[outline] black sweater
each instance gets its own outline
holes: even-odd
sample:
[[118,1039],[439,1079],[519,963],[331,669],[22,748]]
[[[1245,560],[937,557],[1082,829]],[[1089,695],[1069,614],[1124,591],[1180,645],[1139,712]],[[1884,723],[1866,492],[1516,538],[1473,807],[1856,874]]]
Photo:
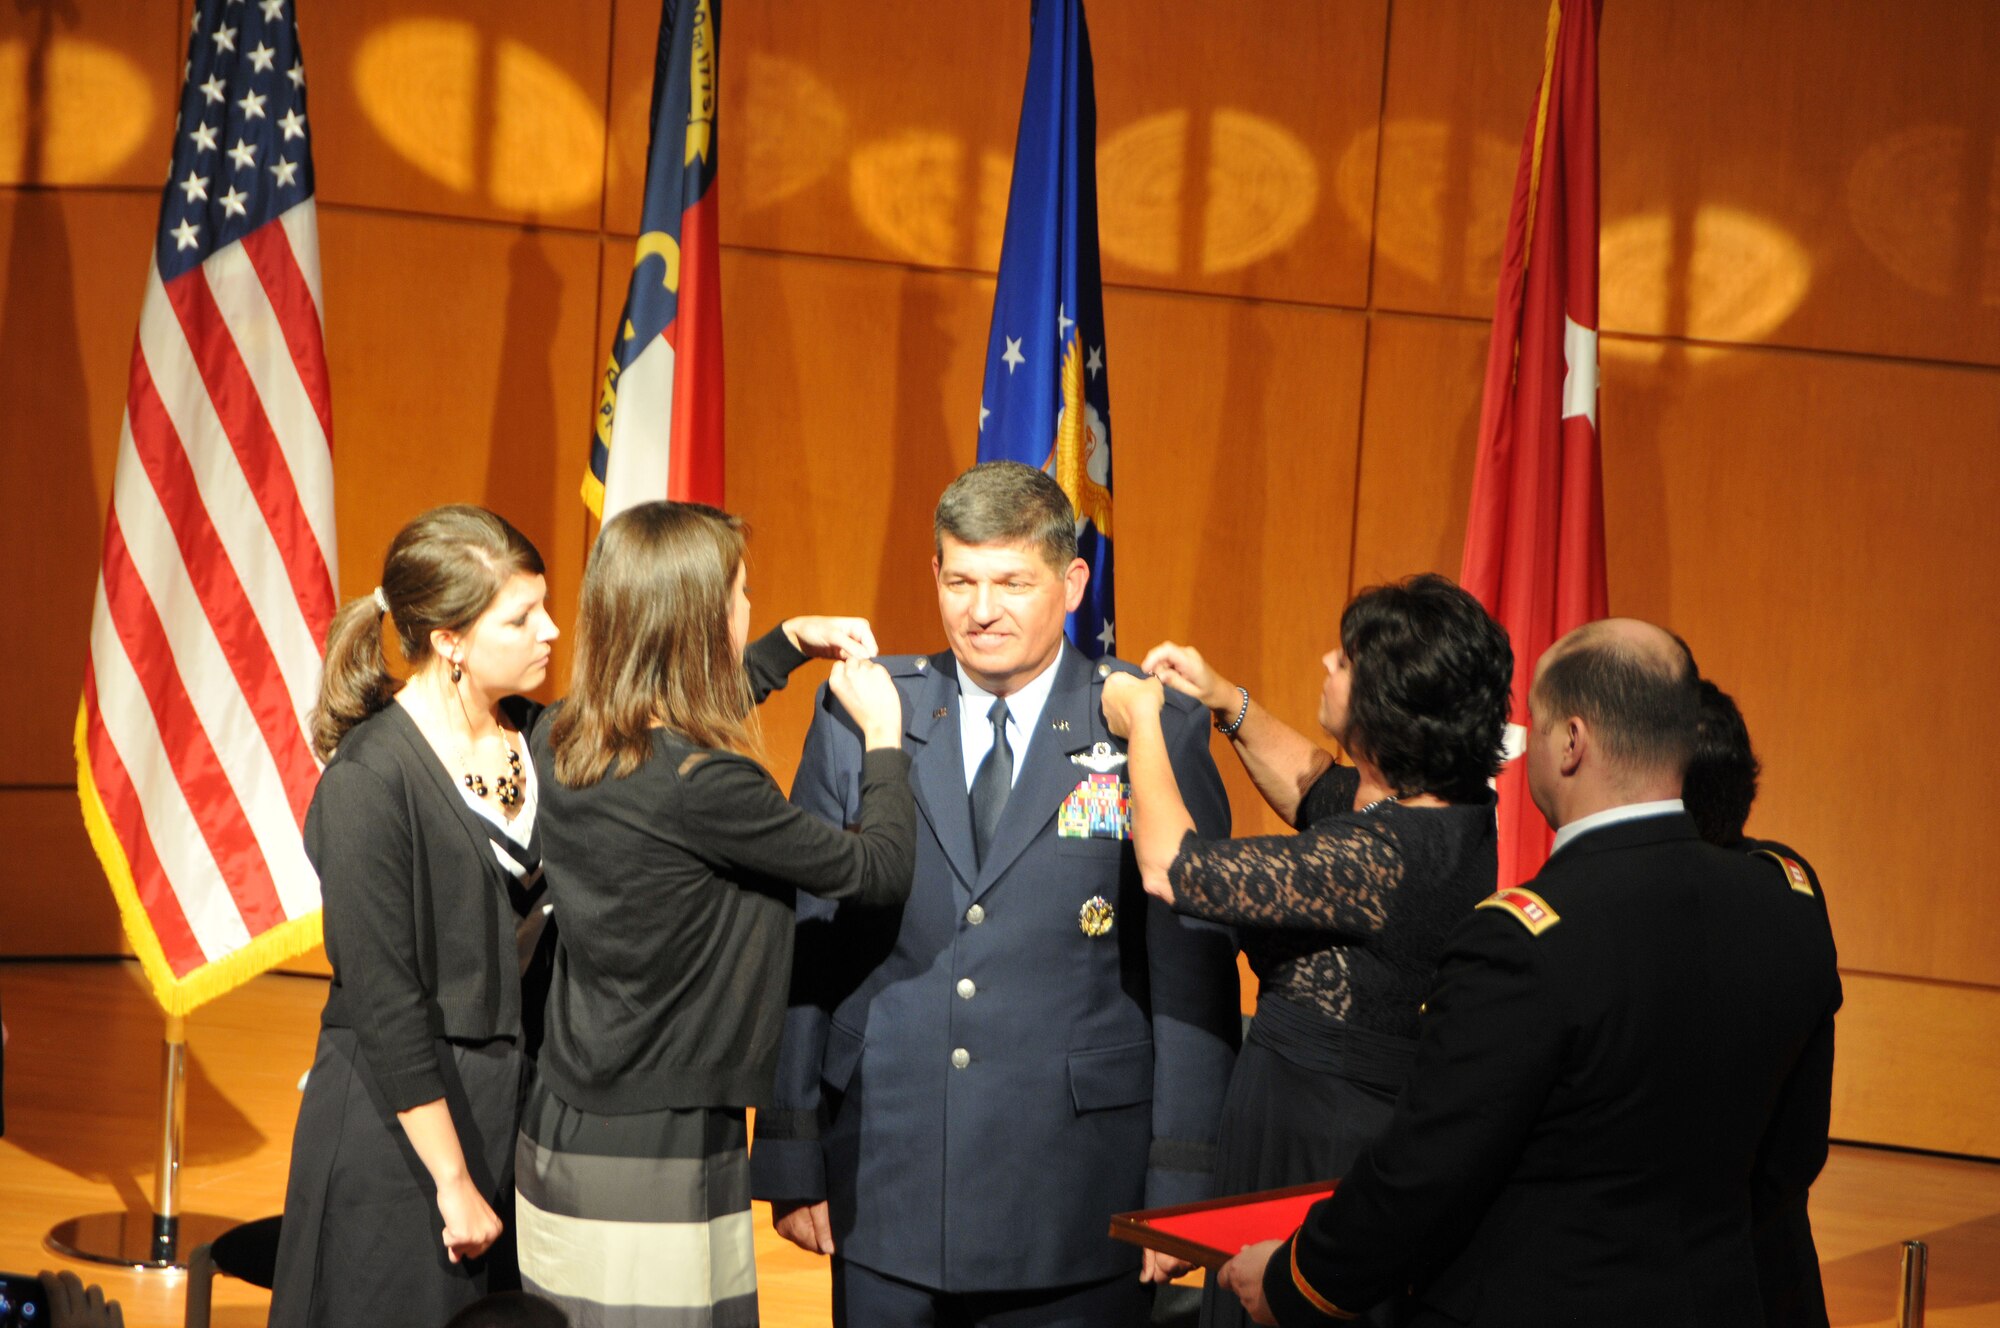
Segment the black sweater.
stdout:
[[[915,818],[907,755],[898,750],[871,751],[863,760],[859,833],[846,833],[794,808],[760,764],[733,753],[697,747],[670,730],[656,729],[652,755],[632,774],[570,789],[555,779],[545,722],[531,742],[540,783],[544,867],[560,933],[540,1069],[550,1090],[572,1106],[602,1114],[628,1114],[665,1108],[760,1106],[770,1097],[793,953],[793,890],[873,905],[897,905],[907,899],[913,874]],[[775,631],[747,649],[745,659],[759,701],[804,659]]]
[[[504,873],[493,855],[488,827],[466,801],[406,710],[393,702],[346,733],[315,789],[304,828],[306,851],[320,878],[326,951],[334,973],[322,1024],[355,1030],[362,1055],[392,1110],[401,1111],[446,1096],[435,1039],[474,1042],[520,1036],[521,1018],[516,923]],[[521,697],[502,702],[513,724],[528,730],[541,707]]]

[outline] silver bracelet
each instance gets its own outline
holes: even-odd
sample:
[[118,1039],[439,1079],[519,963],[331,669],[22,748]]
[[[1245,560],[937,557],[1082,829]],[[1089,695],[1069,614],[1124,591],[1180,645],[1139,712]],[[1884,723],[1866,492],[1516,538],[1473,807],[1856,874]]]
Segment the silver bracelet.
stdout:
[[1240,686],[1236,688],[1241,698],[1241,704],[1235,719],[1225,726],[1218,717],[1214,722],[1216,729],[1225,736],[1233,736],[1240,728],[1246,716],[1251,694],[1246,689]]

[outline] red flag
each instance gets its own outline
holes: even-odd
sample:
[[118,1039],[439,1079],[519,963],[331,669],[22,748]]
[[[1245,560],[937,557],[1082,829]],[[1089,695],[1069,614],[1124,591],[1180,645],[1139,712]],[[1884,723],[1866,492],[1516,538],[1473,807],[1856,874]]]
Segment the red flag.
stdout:
[[[1544,75],[1521,155],[1496,299],[1461,580],[1510,633],[1516,662],[1510,706],[1510,753],[1528,721],[1527,696],[1535,663],[1546,648],[1571,628],[1607,615],[1597,379],[1599,213],[1597,39],[1601,0],[1557,0],[1551,5]],[[1529,796],[1523,759],[1512,759],[1499,778],[1499,885],[1507,887],[1533,876],[1548,855],[1551,835]]]

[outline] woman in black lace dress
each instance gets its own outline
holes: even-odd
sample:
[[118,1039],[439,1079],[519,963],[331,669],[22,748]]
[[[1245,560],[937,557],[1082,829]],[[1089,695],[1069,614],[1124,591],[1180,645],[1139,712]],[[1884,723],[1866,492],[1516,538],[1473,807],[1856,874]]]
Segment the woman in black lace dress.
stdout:
[[[1495,815],[1489,781],[1499,768],[1513,662],[1507,636],[1472,596],[1441,576],[1425,575],[1362,592],[1340,618],[1340,646],[1327,655],[1318,722],[1354,762],[1346,767],[1217,674],[1195,650],[1167,642],[1150,652],[1143,665],[1159,682],[1113,675],[1103,694],[1112,730],[1127,739],[1136,855],[1147,889],[1186,914],[1233,925],[1260,985],[1257,1010],[1231,1082],[1220,1131],[1216,1172],[1218,1194],[1250,1191],[1340,1176],[1385,1125],[1414,1053],[1421,1004],[1448,931],[1496,885]],[[1164,683],[1208,705],[1263,798],[1300,833],[1216,841],[1198,839],[1174,781],[1158,719]],[[1236,1298],[1211,1291],[1204,1298],[1203,1328],[1245,1323]]]

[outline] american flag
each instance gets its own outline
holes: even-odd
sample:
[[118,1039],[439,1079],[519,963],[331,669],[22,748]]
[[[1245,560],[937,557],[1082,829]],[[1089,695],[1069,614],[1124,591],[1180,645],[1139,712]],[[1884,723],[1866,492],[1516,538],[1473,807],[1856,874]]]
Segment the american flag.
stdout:
[[142,313],[134,348],[77,733],[80,796],[90,835],[117,897],[131,943],[166,1011],[179,1015],[320,940],[318,881],[303,851],[300,828],[319,772],[303,724],[315,698],[322,641],[336,603],[331,431],[306,93],[292,0],[199,0]]

